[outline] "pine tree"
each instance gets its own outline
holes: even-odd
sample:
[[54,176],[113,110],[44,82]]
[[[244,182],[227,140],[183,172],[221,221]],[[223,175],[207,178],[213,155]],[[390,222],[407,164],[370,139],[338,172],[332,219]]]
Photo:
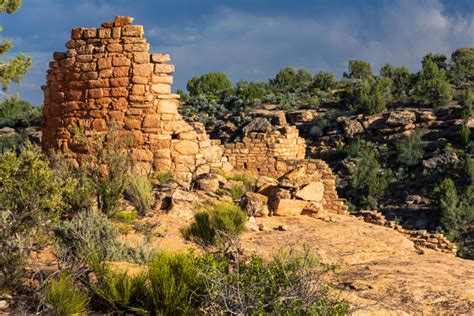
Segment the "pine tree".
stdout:
[[[28,70],[31,65],[31,58],[21,53],[5,61],[0,61],[0,84],[4,92],[8,89],[11,82],[19,84],[21,83]],[[4,13],[11,14],[17,11],[21,6],[21,0],[0,0],[0,14]],[[0,36],[0,56],[2,56],[9,52],[13,46],[9,39],[2,41]],[[3,30],[0,25],[0,34]]]

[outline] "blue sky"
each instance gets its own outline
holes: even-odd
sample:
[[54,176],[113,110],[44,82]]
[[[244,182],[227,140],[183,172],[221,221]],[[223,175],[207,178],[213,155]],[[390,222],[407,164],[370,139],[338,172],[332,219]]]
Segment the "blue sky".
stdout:
[[112,20],[115,15],[127,15],[135,17],[135,24],[144,25],[146,36],[153,52],[169,52],[176,68],[174,89],[184,88],[188,79],[196,75],[212,71],[221,71],[226,73],[232,81],[245,80],[266,80],[274,75],[280,69],[287,66],[303,67],[314,73],[320,70],[332,70],[339,78],[346,69],[348,59],[361,59],[369,61],[376,72],[386,61],[396,65],[405,65],[414,71],[418,69],[422,56],[429,52],[449,54],[458,47],[474,46],[474,0],[274,0],[79,0],[24,0],[23,8],[13,15],[0,15],[0,23],[4,28],[3,36],[11,38],[15,46],[14,52],[23,51],[33,57],[33,65],[21,88],[13,86],[9,93],[19,91],[22,98],[36,104],[42,104],[42,93],[40,87],[45,81],[45,71],[54,51],[63,51],[72,27],[99,27],[102,22]]

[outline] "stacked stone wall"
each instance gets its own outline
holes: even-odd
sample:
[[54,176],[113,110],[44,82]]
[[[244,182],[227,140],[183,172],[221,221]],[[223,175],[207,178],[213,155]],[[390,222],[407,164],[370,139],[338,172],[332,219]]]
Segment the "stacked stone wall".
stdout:
[[194,172],[209,172],[211,168],[223,168],[222,158],[223,150],[219,142],[211,141],[201,126],[192,126],[184,121],[178,113],[179,96],[170,92],[173,79],[174,66],[166,63],[171,60],[169,54],[149,54],[149,45],[143,36],[144,31],[141,25],[131,25],[133,19],[128,17],[116,17],[115,21],[103,23],[101,28],[77,28],[72,30],[71,39],[66,45],[68,49],[64,52],[56,52],[47,74],[47,83],[44,87],[45,101],[43,131],[43,147],[44,151],[59,150],[73,158],[80,158],[83,150],[74,145],[72,130],[74,125],[84,129],[89,133],[107,132],[114,126],[123,126],[121,136],[130,140],[130,154],[135,163],[147,172],[151,170],[174,170],[177,175],[189,179]]
[[422,247],[442,252],[456,254],[457,250],[456,244],[451,242],[441,233],[430,233],[425,230],[409,230],[405,229],[394,221],[389,221],[380,213],[376,211],[365,210],[351,213],[351,215],[355,216],[368,223],[392,228],[404,235],[416,245]]
[[304,139],[300,137],[297,129],[293,126],[284,126],[268,132],[251,132],[246,134],[240,142],[226,144],[224,154],[235,169],[252,171],[262,175],[276,175],[281,171],[280,161],[296,161],[304,159],[306,147]]

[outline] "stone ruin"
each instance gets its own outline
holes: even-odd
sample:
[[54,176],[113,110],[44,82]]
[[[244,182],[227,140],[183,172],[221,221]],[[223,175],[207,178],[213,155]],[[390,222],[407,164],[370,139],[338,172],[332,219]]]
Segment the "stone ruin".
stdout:
[[72,30],[71,40],[66,43],[67,52],[56,52],[47,74],[47,84],[43,87],[45,98],[44,103],[43,148],[46,152],[52,149],[61,151],[70,157],[80,159],[84,149],[74,145],[71,127],[75,125],[88,131],[105,132],[118,124],[123,125],[122,136],[130,140],[130,154],[133,161],[144,171],[152,171],[174,170],[177,176],[188,179],[193,172],[209,172],[211,168],[230,168],[223,157],[223,151],[219,141],[211,141],[202,127],[192,126],[184,121],[178,113],[179,96],[171,93],[172,74],[175,66],[167,64],[170,59],[169,54],[149,54],[149,45],[144,37],[143,25],[131,25],[133,18],[127,17],[116,17],[115,21],[103,23],[101,28],[76,28]]
[[[59,150],[69,158],[78,161],[89,154],[74,141],[73,130],[76,126],[85,130],[86,136],[90,136],[94,133],[108,133],[114,126],[121,125],[120,136],[131,140],[127,148],[135,165],[146,172],[172,170],[175,177],[190,182],[194,176],[218,170],[248,170],[262,175],[281,176],[295,169],[302,170],[311,177],[299,175],[294,180],[299,190],[309,185],[306,180],[319,183],[316,191],[318,195],[317,207],[336,213],[345,213],[348,207],[337,195],[334,176],[326,163],[320,160],[304,160],[306,147],[296,128],[287,124],[284,116],[271,119],[257,118],[244,128],[244,136],[241,141],[222,145],[219,140],[210,140],[202,124],[185,122],[178,112],[179,96],[171,93],[172,75],[175,67],[166,63],[171,60],[169,55],[149,53],[149,45],[144,37],[143,26],[131,24],[134,18],[119,16],[112,22],[103,23],[101,28],[73,28],[66,52],[56,52],[47,72],[47,83],[43,88],[45,97],[42,146],[44,151]],[[297,203],[298,195],[279,196],[276,190],[273,197],[291,204]]]

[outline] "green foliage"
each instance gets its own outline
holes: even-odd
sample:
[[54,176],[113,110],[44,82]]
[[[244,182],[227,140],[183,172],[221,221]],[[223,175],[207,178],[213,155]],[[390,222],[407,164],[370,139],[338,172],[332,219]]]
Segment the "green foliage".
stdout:
[[127,198],[138,211],[140,215],[145,215],[151,210],[152,206],[152,185],[150,181],[147,176],[134,175],[130,175],[129,178],[125,193]]
[[243,101],[249,102],[263,99],[266,93],[266,85],[263,83],[255,83],[244,81],[239,81],[236,85],[236,96],[240,99],[245,100]]
[[137,216],[137,212],[134,210],[132,211],[121,211],[116,213],[114,217],[116,219],[120,221],[121,222],[128,224],[135,220]]
[[462,145],[466,146],[469,144],[471,136],[471,132],[469,127],[465,125],[462,125],[460,129],[459,136],[460,134],[460,140]]
[[312,78],[308,71],[302,68],[297,70],[291,67],[287,67],[282,69],[276,74],[275,78],[270,80],[270,85],[274,91],[281,92],[294,92],[297,90],[304,90],[308,88],[312,83]]
[[[10,82],[13,82],[19,84],[21,83],[28,70],[31,65],[31,57],[28,57],[23,54],[19,54],[6,61],[0,61],[0,84],[5,92],[9,88]],[[18,10],[21,6],[21,0],[5,0],[0,3],[0,14],[4,13],[11,14]],[[11,41],[8,39],[2,42],[0,36],[0,56],[5,54],[13,47]],[[0,34],[3,30],[0,25]]]
[[45,304],[54,311],[55,315],[61,315],[61,316],[88,314],[88,305],[89,299],[87,294],[76,287],[73,277],[66,273],[60,273],[57,279],[50,281],[44,289],[42,294]]
[[349,99],[350,105],[349,104],[350,109],[357,111],[359,113],[370,114],[374,114],[379,113],[386,110],[386,97],[388,97],[390,89],[390,81],[385,78],[374,78],[371,80],[363,80],[360,87],[352,91]]
[[71,220],[62,222],[55,230],[55,235],[58,242],[59,246],[65,257],[69,257],[75,260],[80,261],[86,260],[90,253],[95,252],[108,260],[123,260],[135,262],[144,262],[148,256],[143,249],[126,245],[119,241],[119,233],[106,216],[92,212],[81,212]]
[[371,78],[373,76],[372,71],[371,65],[367,62],[360,60],[350,60],[348,63],[348,68],[349,72],[348,74],[344,73],[344,77],[355,79],[367,80]]
[[243,232],[245,224],[246,218],[245,214],[241,211],[239,207],[229,203],[223,202],[218,202],[211,210],[201,211],[195,214],[193,222],[186,228],[182,230],[182,233],[185,238],[193,240],[205,248],[212,246],[226,247],[228,242],[238,237]]
[[187,85],[187,89],[191,96],[205,95],[212,99],[219,97],[223,94],[229,92],[233,89],[232,84],[224,73],[218,72],[211,72],[200,77],[195,77],[188,81]]
[[422,63],[423,67],[429,61],[435,63],[439,70],[441,70],[447,73],[448,68],[447,57],[443,54],[435,54],[429,53],[423,57]]
[[256,179],[255,175],[251,173],[247,172],[237,172],[239,173],[235,173],[232,175],[227,175],[225,176],[226,180],[230,180],[239,181],[243,182],[244,185],[247,190],[254,186]]
[[31,125],[32,121],[39,118],[41,115],[40,111],[29,103],[25,101],[18,100],[18,95],[15,95],[12,97],[4,100],[0,102],[0,128],[7,126],[10,127],[25,127]]
[[[128,182],[128,173],[131,166],[131,162],[125,149],[127,147],[128,139],[120,136],[118,127],[112,127],[109,131],[107,135],[98,133],[88,137],[85,136],[85,132],[76,127],[73,129],[74,139],[74,145],[84,148],[90,154],[86,160],[82,161],[79,168],[83,171],[83,175],[91,181],[95,196],[96,196],[99,209],[105,214],[110,217],[114,215],[118,203],[123,196]],[[83,185],[88,185],[85,181]]]
[[435,62],[430,59],[424,60],[422,69],[419,74],[415,91],[415,96],[418,101],[426,105],[440,106],[449,104],[452,99],[452,88],[446,79],[446,72],[439,69]]
[[28,136],[23,132],[15,132],[15,133],[3,135],[0,135],[0,154],[18,148],[22,147],[23,144],[28,141]]
[[449,75],[454,84],[460,86],[474,82],[474,47],[467,47],[465,48],[460,48],[453,52],[451,56],[451,62]]
[[325,272],[318,266],[318,262],[307,252],[300,254],[293,251],[282,251],[271,260],[267,261],[258,256],[254,256],[233,261],[226,259],[207,259],[211,261],[204,264],[206,279],[207,296],[204,303],[210,314],[262,315],[345,315],[348,310],[348,304],[332,293],[330,287],[322,280]]
[[154,178],[158,180],[161,185],[167,184],[168,182],[172,180],[173,176],[171,172],[172,171],[165,171],[161,172],[157,172],[154,176]]
[[446,178],[439,186],[435,188],[434,192],[437,196],[436,200],[440,209],[440,222],[444,231],[445,231],[449,239],[453,239],[457,234],[460,228],[461,221],[460,217],[461,213],[460,202],[458,194],[454,183],[451,178]]
[[35,243],[40,246],[42,237],[47,226],[52,222],[56,222],[64,207],[63,196],[67,190],[71,189],[70,183],[62,181],[50,167],[47,159],[30,144],[26,144],[17,155],[14,151],[8,151],[0,156],[0,279],[0,288],[4,286],[15,286],[24,269],[24,261]]
[[378,203],[378,199],[384,194],[389,184],[391,176],[388,170],[383,169],[378,159],[378,152],[372,144],[368,143],[362,143],[357,152],[356,156],[354,157],[355,167],[351,171],[351,178],[350,183],[351,189],[351,201],[360,206],[375,209]]
[[389,64],[385,64],[380,71],[380,76],[385,77],[390,79],[392,83],[391,86],[391,93],[396,99],[401,100],[405,98],[409,95],[411,88],[411,81],[410,74],[409,70],[405,67],[395,67]]
[[197,268],[197,257],[191,253],[179,253],[173,254],[166,252],[160,252],[153,257],[148,264],[148,270],[134,275],[113,271],[98,261],[93,264],[95,273],[98,277],[97,283],[93,287],[94,294],[109,307],[110,311],[144,314],[165,315],[177,315],[190,314],[195,309],[199,302],[199,295],[203,288],[202,283],[202,278]]
[[245,187],[238,186],[240,187],[235,187],[230,189],[229,191],[234,201],[235,200],[240,200],[242,198],[246,191]]
[[424,144],[421,139],[423,135],[424,131],[420,130],[415,130],[411,135],[404,139],[400,141],[396,144],[397,158],[398,162],[406,166],[412,166],[417,164],[423,158],[424,154]]
[[313,80],[313,84],[312,86],[313,88],[325,91],[330,90],[330,89],[335,87],[336,85],[336,79],[333,73],[325,71],[320,71],[314,76]]
[[474,89],[467,89],[465,90],[464,90],[460,97],[460,104],[462,108],[461,111],[461,118],[466,119],[470,118],[474,113]]

